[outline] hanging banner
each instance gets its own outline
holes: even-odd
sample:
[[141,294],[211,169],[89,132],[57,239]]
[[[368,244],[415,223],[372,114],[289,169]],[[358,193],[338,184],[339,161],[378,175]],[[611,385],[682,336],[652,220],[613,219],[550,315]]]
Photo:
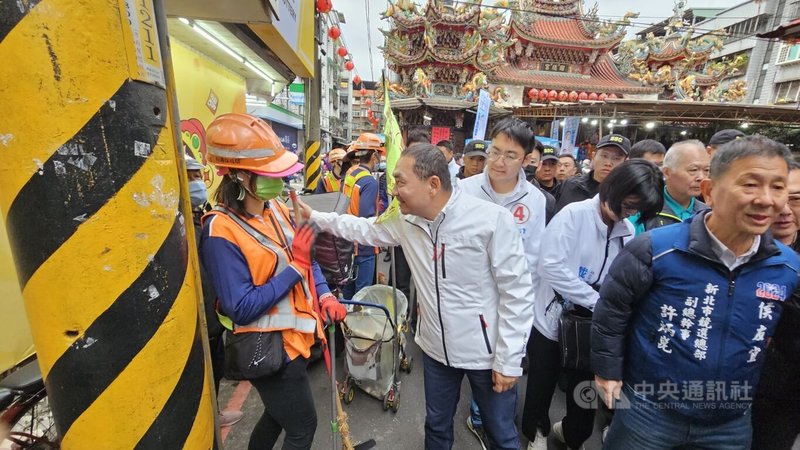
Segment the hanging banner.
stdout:
[[576,151],[575,144],[577,136],[580,119],[579,117],[567,117],[565,121],[562,144],[561,145],[561,153],[568,153],[576,157]]
[[431,132],[431,143],[435,144],[443,140],[450,140],[451,136],[451,131],[449,127],[432,127]]
[[558,119],[554,119],[551,124],[550,134],[550,138],[556,141],[560,140],[559,139],[560,125],[560,121]]
[[480,91],[474,128],[472,138],[475,139],[484,139],[485,134],[488,121],[491,103],[491,99],[488,91],[481,89]]

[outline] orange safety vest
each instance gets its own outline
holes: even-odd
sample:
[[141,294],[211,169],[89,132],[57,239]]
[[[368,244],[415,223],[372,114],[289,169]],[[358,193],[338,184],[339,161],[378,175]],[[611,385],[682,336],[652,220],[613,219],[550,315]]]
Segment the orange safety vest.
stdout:
[[[291,249],[294,233],[286,206],[274,200],[270,200],[270,207],[264,209],[263,222],[256,218],[246,219],[229,210],[219,206],[207,214],[217,216],[212,224],[211,235],[225,238],[238,246],[247,261],[254,285],[259,286],[268,282],[271,277],[287,268],[292,260]],[[304,273],[302,281],[294,286],[284,298],[263,315],[249,324],[234,324],[233,333],[275,331],[282,331],[284,346],[290,359],[302,356],[306,358],[310,357],[310,349],[314,342],[315,332],[322,339],[324,335],[318,316],[314,310],[313,300],[307,277]]]
[[341,182],[334,174],[330,171],[326,173],[323,179],[324,186],[326,192],[339,192],[341,188]]

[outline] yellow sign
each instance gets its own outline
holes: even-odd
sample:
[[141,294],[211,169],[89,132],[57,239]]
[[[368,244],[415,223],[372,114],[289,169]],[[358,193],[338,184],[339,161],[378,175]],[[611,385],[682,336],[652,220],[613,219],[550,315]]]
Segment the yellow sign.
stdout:
[[152,0],[125,0],[125,9],[128,20],[128,26],[125,31],[130,37],[134,44],[135,50],[135,55],[129,55],[130,60],[136,60],[131,62],[130,67],[139,67],[139,79],[161,86],[165,86],[164,76],[155,20],[155,14]]
[[314,38],[314,2],[310,0],[281,0],[278,4],[277,13],[278,19],[269,24],[259,23],[250,23],[250,27],[270,48],[298,77],[307,78],[314,78],[315,43]]

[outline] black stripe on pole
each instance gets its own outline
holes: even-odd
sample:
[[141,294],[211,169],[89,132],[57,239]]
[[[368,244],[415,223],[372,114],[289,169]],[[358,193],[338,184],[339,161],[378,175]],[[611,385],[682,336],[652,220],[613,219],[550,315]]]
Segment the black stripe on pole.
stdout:
[[[191,431],[197,416],[203,391],[203,385],[206,379],[202,340],[198,323],[194,337],[194,341],[185,366],[178,382],[170,397],[155,420],[134,449],[141,450],[179,449],[183,447]],[[189,410],[195,414],[188,414]]]
[[23,288],[36,270],[73,234],[80,225],[94,214],[125,185],[150,157],[165,123],[167,103],[164,90],[150,84],[127,80],[120,88],[88,121],[78,133],[58,148],[19,192],[9,209],[7,220],[8,234],[13,247],[19,280]]
[[2,41],[13,29],[41,0],[2,0],[0,3],[0,41]]
[[170,232],[153,259],[134,282],[88,328],[82,336],[55,362],[46,379],[46,386],[59,435],[64,436],[74,422],[102,393],[117,377],[154,336],[175,302],[185,280],[188,263],[188,251],[184,228],[180,215],[175,221]]

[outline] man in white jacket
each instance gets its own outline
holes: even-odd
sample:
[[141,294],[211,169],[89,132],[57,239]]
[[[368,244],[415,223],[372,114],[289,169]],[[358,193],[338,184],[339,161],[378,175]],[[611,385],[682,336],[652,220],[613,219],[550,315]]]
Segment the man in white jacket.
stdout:
[[[536,142],[534,133],[526,123],[517,118],[509,118],[501,121],[493,128],[486,169],[483,173],[460,181],[458,187],[464,192],[474,197],[494,203],[507,209],[511,213],[522,240],[532,283],[536,290],[538,283],[538,277],[535,270],[538,264],[541,237],[545,227],[545,196],[537,187],[527,181],[523,167],[528,164]],[[487,443],[483,435],[481,414],[473,400],[470,416],[467,420],[467,426],[478,438],[485,450]]]
[[396,186],[392,194],[398,199],[402,214],[377,223],[375,218],[370,219],[317,212],[302,204],[302,219],[309,219],[323,230],[343,238],[367,245],[384,246],[402,245],[415,280],[420,311],[415,339],[424,353],[424,377],[426,404],[425,448],[429,450],[450,449],[453,444],[453,420],[464,375],[468,378],[475,398],[484,415],[484,425],[493,449],[519,449],[519,438],[514,424],[516,404],[516,381],[522,373],[521,363],[533,318],[533,289],[531,278],[518,276],[529,271],[520,237],[512,215],[500,206],[468,196],[453,188],[444,156],[433,145],[419,144],[405,150],[395,169]]

